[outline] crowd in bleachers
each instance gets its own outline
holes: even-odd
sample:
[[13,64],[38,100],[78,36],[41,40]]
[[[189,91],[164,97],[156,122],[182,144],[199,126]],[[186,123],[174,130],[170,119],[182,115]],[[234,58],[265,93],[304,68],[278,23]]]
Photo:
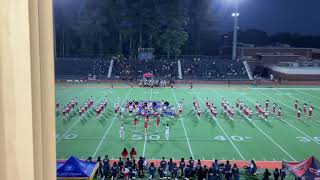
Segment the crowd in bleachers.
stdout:
[[[149,72],[155,75],[155,77],[160,77],[167,80],[176,79],[178,76],[178,59],[181,63],[182,78],[187,79],[217,80],[234,79],[239,80],[241,79],[246,80],[248,79],[246,71],[242,61],[233,61],[229,59],[224,59],[205,56],[186,56],[173,59],[162,58],[146,61],[142,61],[134,59],[122,58],[113,58],[114,62],[111,77],[126,80],[139,80],[145,72]],[[80,76],[85,77],[94,76],[98,79],[106,78],[111,59],[95,59],[64,58],[55,61],[56,77],[63,76]]]
[[[211,57],[200,57],[188,56],[190,57],[178,58],[181,62],[182,77],[189,79],[204,79],[208,80],[225,79],[248,79],[247,74],[244,66],[242,61],[234,61],[226,59],[219,59]],[[147,72],[151,72],[157,76],[169,78],[178,76],[178,60],[170,60],[163,58],[159,59],[147,61],[125,60],[118,60],[114,68],[113,74],[120,77],[137,77],[142,76],[143,73]]]
[[220,79],[247,79],[248,77],[244,66],[242,61],[233,61],[229,59],[220,59],[209,57],[193,57],[189,58],[184,58],[182,61],[182,69],[183,77],[196,78],[211,80]]
[[156,76],[170,79],[172,77],[177,77],[178,73],[178,70],[177,61],[173,61],[165,59],[159,59],[146,61],[142,61],[130,59],[117,59],[115,62],[113,69],[113,76],[117,76],[121,78],[129,78],[127,79],[133,78],[133,79],[142,77],[143,74],[147,72],[151,72],[152,73]]
[[[209,166],[202,163],[201,159],[195,160],[191,157],[188,160],[183,158],[178,161],[171,158],[167,161],[164,156],[161,161],[147,160],[143,157],[139,157],[138,160],[135,160],[136,152],[133,148],[129,154],[126,150],[126,153],[122,153],[119,160],[110,160],[107,154],[103,159],[100,157],[96,158],[99,165],[96,173],[96,177],[102,179],[126,179],[126,180],[139,178],[154,179],[197,179],[201,180],[205,179],[210,180],[220,180],[224,179],[229,180],[239,180],[240,176],[253,177],[257,176],[258,172],[257,173],[258,168],[254,160],[248,161],[248,165],[241,169],[235,164],[231,164],[228,160],[221,162],[217,160],[213,160]],[[266,180],[270,178],[283,180],[287,177],[287,172],[285,168],[279,169],[276,168],[272,173],[266,168],[263,173],[262,171],[260,177]],[[90,162],[94,161],[90,157],[85,161]]]

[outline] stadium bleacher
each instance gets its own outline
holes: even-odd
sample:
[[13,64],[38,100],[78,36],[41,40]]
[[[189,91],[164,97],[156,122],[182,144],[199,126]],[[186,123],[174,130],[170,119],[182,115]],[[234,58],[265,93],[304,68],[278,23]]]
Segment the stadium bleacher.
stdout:
[[109,67],[110,61],[109,59],[99,58],[57,58],[55,61],[55,68],[56,78],[59,79],[83,79],[83,78],[87,79],[89,75],[90,76],[94,76],[92,75],[103,77],[107,75],[107,72]]
[[[135,80],[141,78],[144,73],[149,72],[153,73],[157,77],[175,79],[178,75],[178,59],[181,60],[181,68],[183,79],[222,80],[230,79],[235,80],[247,80],[248,78],[245,68],[242,61],[234,61],[230,60],[204,56],[183,56],[173,60],[169,60],[165,58],[161,58],[147,61],[140,61],[132,59],[128,59],[124,58],[115,60],[112,71],[112,78],[131,79]],[[97,79],[106,77],[110,62],[110,59],[84,59],[80,60],[79,58],[61,58],[55,61],[56,71],[56,78],[71,76],[86,77],[90,75],[96,75]]]
[[182,68],[183,76],[187,78],[204,79],[210,80],[229,79],[243,80],[247,80],[248,78],[245,68],[242,61],[233,61],[229,59],[224,59],[209,57],[203,56],[205,57],[196,57],[184,58],[182,62]]

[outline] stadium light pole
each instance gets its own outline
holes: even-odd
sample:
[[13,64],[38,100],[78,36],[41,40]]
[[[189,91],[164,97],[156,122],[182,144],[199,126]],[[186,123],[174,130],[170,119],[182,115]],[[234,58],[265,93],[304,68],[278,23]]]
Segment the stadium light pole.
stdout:
[[233,34],[233,39],[232,56],[232,60],[236,60],[237,56],[237,41],[238,25],[238,18],[240,14],[239,15],[238,6],[238,0],[234,0],[235,6],[235,10],[232,14],[232,17],[234,17],[234,21]]

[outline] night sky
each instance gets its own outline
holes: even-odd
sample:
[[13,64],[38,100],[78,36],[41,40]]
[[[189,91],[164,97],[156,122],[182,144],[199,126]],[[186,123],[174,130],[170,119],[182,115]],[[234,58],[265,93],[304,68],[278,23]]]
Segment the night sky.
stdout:
[[[257,29],[265,31],[268,33],[287,32],[298,33],[308,35],[320,35],[320,0],[239,0],[240,18],[239,23],[240,29]],[[219,25],[218,29],[225,31],[230,31],[230,27],[232,30],[233,20],[230,15],[234,8],[232,0],[214,0],[213,7],[213,11],[215,15],[217,15],[223,19],[223,22]]]

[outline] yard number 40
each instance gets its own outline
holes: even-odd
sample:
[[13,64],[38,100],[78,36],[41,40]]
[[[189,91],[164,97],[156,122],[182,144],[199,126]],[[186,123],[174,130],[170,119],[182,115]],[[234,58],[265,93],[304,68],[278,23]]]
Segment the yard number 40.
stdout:
[[314,140],[318,142],[320,142],[320,137],[314,137],[313,139],[308,137],[302,137],[300,136],[295,138],[299,139],[300,142],[310,142]]

